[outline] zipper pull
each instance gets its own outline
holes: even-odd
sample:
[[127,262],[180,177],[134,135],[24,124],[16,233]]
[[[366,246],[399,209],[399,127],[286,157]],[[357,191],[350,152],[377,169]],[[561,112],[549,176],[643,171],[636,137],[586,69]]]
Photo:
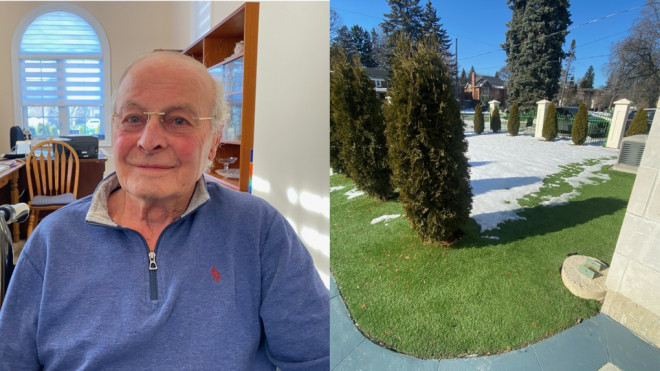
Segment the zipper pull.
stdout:
[[149,270],[157,270],[156,257],[156,256],[155,252],[151,251],[150,251],[148,255],[149,257]]

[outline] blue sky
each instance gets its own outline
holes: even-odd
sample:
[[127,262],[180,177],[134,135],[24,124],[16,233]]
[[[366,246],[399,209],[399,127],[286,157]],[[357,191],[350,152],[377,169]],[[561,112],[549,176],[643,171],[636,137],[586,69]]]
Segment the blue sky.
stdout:
[[[458,38],[458,57],[459,69],[464,68],[467,73],[472,65],[478,74],[493,75],[505,64],[506,54],[499,46],[505,41],[506,24],[511,20],[511,11],[506,4],[506,0],[457,0],[449,1],[431,0],[442,23],[452,40],[452,52],[456,51],[454,43]],[[595,71],[595,88],[605,84],[607,77],[606,67],[611,49],[611,45],[626,37],[636,18],[638,18],[646,0],[631,0],[627,1],[601,0],[597,1],[573,0],[569,9],[572,21],[563,50],[568,50],[572,39],[576,39],[576,59],[573,64],[576,81],[584,76],[589,66],[593,64]],[[356,24],[369,31],[383,21],[383,15],[390,10],[386,0],[330,0],[330,7],[339,13],[343,24],[350,28]],[[424,6],[427,0],[420,0],[420,5]]]

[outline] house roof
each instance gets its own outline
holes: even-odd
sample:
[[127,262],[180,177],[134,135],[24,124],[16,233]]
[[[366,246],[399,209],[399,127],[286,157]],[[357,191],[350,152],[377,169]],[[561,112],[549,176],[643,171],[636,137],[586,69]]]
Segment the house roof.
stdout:
[[387,80],[389,79],[389,75],[387,71],[382,69],[367,67],[365,69],[368,76],[369,77],[373,79],[382,79]]
[[[503,89],[505,84],[504,81],[497,77],[492,76],[480,75],[476,75],[475,80],[475,84],[477,87],[481,87],[485,85],[487,83],[489,83],[491,87],[496,88]],[[471,85],[471,81],[467,83]]]

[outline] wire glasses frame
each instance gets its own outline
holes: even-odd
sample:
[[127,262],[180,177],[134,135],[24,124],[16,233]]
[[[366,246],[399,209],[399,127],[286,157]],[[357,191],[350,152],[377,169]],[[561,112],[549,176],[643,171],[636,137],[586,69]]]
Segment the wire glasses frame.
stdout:
[[216,118],[216,116],[202,117],[190,116],[184,113],[176,112],[159,112],[155,111],[139,112],[132,111],[123,114],[113,113],[112,117],[115,122],[118,129],[125,132],[133,133],[142,131],[150,119],[152,115],[159,116],[159,121],[164,129],[169,133],[175,135],[188,135],[194,132],[199,126],[198,120],[211,120]]

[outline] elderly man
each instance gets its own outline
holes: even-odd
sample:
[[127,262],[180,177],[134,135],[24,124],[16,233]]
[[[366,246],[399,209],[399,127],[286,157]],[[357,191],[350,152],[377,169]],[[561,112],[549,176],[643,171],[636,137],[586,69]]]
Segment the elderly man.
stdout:
[[314,267],[310,256],[282,215],[261,199],[204,182],[203,172],[214,158],[220,140],[225,107],[222,90],[199,62],[174,52],[155,52],[133,63],[121,79],[113,103],[113,136],[116,172],[102,181],[94,194],[61,209],[38,225],[22,252],[0,315],[0,369],[192,369],[253,370],[271,369],[294,370],[329,369],[329,295]]

